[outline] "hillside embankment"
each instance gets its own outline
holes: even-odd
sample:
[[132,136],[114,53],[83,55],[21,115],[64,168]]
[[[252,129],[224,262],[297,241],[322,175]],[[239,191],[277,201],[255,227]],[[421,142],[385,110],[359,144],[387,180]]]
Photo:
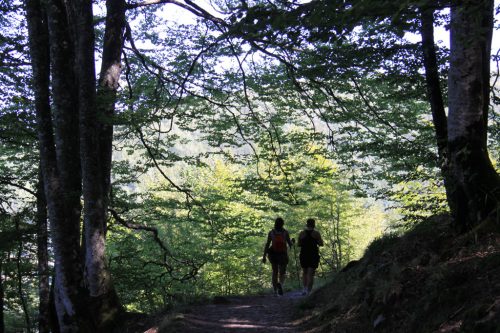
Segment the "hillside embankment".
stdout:
[[300,304],[301,332],[421,332],[459,332],[500,333],[500,237],[498,221],[489,220],[467,234],[458,234],[453,230],[448,216],[434,216],[402,236],[386,236],[372,243],[360,261],[351,263],[333,278],[332,282],[318,290]]

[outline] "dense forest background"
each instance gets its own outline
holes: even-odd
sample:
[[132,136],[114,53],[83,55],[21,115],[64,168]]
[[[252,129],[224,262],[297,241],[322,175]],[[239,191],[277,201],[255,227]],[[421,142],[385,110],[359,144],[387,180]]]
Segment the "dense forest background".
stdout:
[[[498,36],[499,4],[492,1],[404,1],[301,2],[287,1],[82,1],[0,1],[0,331],[45,332],[59,320],[61,331],[83,331],[105,327],[122,310],[150,313],[193,298],[265,292],[270,286],[270,267],[260,263],[265,238],[277,215],[284,218],[286,228],[296,237],[309,217],[315,218],[325,241],[318,276],[325,278],[361,256],[369,243],[384,233],[402,233],[429,216],[452,211],[458,229],[466,229],[498,210],[499,110],[499,45],[490,46],[492,31]],[[458,91],[452,80],[461,61],[434,33],[434,28],[447,38],[452,28],[463,44],[481,54],[482,85],[470,95],[487,97],[467,104],[468,95]],[[469,146],[460,135],[462,121],[449,122],[464,105],[476,105],[483,116]],[[287,288],[298,287],[295,257],[292,250]],[[457,24],[466,17],[480,17],[476,21]],[[462,37],[460,26],[471,33]],[[451,41],[452,49],[461,43]]]

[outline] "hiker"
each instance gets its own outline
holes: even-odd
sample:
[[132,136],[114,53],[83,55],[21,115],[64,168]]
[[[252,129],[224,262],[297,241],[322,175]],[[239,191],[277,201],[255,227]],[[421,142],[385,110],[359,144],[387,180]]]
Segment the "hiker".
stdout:
[[303,290],[302,295],[308,295],[311,291],[313,286],[315,270],[318,268],[320,258],[319,253],[319,246],[323,246],[323,241],[319,232],[315,228],[315,220],[311,218],[307,220],[305,230],[301,231],[298,238],[298,245],[300,248],[300,253],[299,257],[301,266],[303,271]]
[[[291,248],[293,244],[291,240],[288,232],[284,227],[284,220],[279,216],[275,221],[274,227],[268,234],[267,241],[264,248],[264,252],[262,262],[266,263],[266,253],[272,266],[272,283],[275,296],[283,296],[283,288],[288,260],[287,244]],[[279,274],[279,280],[277,279]]]

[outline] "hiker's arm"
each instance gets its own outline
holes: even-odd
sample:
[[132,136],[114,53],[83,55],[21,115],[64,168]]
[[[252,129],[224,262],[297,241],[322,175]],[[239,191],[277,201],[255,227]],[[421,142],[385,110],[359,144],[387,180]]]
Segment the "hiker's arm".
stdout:
[[324,244],[324,243],[321,236],[319,232],[316,231],[317,235],[317,242],[318,246],[323,246]]
[[267,240],[265,245],[263,254],[262,261],[265,262],[266,260],[266,256],[269,246],[271,242],[271,237],[269,233],[267,239]]
[[289,248],[292,248],[293,244],[293,243],[290,238],[289,232],[287,230],[286,235],[286,240],[289,246]]

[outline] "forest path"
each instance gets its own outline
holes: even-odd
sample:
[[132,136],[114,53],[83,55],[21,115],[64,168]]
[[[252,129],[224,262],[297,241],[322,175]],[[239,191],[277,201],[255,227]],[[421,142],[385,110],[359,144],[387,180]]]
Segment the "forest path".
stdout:
[[[278,297],[272,295],[258,296],[224,297],[216,298],[213,304],[193,306],[179,314],[176,319],[171,322],[174,325],[168,325],[168,332],[199,333],[203,332],[218,333],[222,332],[247,333],[253,332],[280,333],[286,333],[299,332],[299,327],[300,321],[294,321],[292,318],[296,306],[302,298],[299,292],[295,291],[286,293],[282,296]],[[156,331],[149,330],[151,333]]]

